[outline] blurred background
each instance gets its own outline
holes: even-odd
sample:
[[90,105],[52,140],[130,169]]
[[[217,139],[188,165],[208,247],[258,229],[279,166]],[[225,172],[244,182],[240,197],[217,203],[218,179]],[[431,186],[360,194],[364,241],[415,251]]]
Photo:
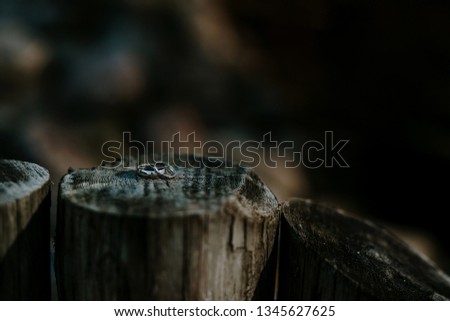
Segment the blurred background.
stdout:
[[281,201],[294,196],[314,199],[371,219],[388,226],[401,237],[429,256],[449,273],[450,269],[450,234],[448,230],[450,164],[450,3],[446,1],[287,0],[283,1],[215,0],[109,0],[49,1],[0,0],[0,157],[36,162],[50,170],[56,193],[58,180],[69,168],[97,166],[101,160],[100,146],[107,140],[121,140],[123,131],[131,131],[133,140],[169,140],[174,133],[188,134],[195,131],[197,139],[222,141],[259,139],[270,130],[274,140],[294,140],[297,146],[312,138],[323,142],[324,131],[331,130],[337,139],[350,139],[342,154],[351,168],[291,169],[261,167],[257,170]]

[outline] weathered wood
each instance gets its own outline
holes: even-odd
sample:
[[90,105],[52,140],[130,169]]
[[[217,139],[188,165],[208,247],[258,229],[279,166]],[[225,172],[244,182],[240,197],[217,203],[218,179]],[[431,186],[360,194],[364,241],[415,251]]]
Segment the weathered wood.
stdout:
[[59,299],[80,300],[90,299],[125,300],[245,300],[252,299],[261,273],[271,253],[278,224],[277,199],[251,170],[239,167],[225,168],[210,168],[213,164],[204,159],[207,167],[203,164],[198,168],[175,161],[178,173],[172,180],[145,178],[138,176],[133,168],[109,168],[77,169],[65,175],[60,183],[56,242],[56,270]]
[[20,161],[8,160],[0,160],[0,300],[50,300],[50,178],[47,170],[35,164]]
[[369,222],[349,216],[342,212],[330,209],[305,200],[294,199],[282,204],[280,260],[279,298],[283,300],[359,300],[369,299],[380,300],[444,300],[450,298],[450,278],[422,256],[417,253],[389,232]]

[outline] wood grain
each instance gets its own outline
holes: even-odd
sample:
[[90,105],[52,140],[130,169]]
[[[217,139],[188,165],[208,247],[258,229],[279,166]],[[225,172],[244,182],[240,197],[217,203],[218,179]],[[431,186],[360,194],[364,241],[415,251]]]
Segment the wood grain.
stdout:
[[50,182],[49,174],[47,170],[35,164],[20,161],[8,160],[0,160],[0,300],[50,300]]
[[[169,162],[177,167],[177,176],[170,180],[137,177],[135,168],[99,168],[74,170],[62,178],[59,190],[56,245],[56,273],[60,299],[77,300],[248,300],[253,298],[262,272],[272,251],[279,219],[277,208],[278,204],[274,195],[250,169],[222,166],[211,168],[217,164],[205,158],[197,165],[192,157],[182,156],[181,160],[173,159]],[[273,280],[264,280],[272,285]],[[265,274],[274,275],[273,271]]]
[[306,200],[293,199],[282,204],[280,268],[279,299],[284,300],[445,300],[450,299],[450,278],[423,256],[416,252],[392,234],[373,223],[352,217],[342,212],[325,207]]

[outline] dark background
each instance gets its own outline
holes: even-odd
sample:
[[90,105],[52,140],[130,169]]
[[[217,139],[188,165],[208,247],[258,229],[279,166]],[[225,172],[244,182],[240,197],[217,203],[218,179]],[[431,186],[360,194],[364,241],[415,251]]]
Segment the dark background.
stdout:
[[351,140],[342,153],[351,168],[293,169],[260,167],[258,171],[281,200],[294,196],[306,197],[337,206],[386,224],[403,238],[423,251],[449,272],[450,242],[447,220],[450,170],[450,3],[446,1],[289,0],[285,1],[212,0],[49,1],[0,0],[0,157],[32,161],[48,167],[56,184],[69,167],[90,167],[100,164],[100,148],[104,141],[121,138],[122,131],[130,131],[134,139],[160,141],[179,131],[185,134],[195,131],[199,140],[215,139],[222,142],[250,139],[260,140],[270,130],[275,140],[294,140],[298,146],[310,139],[323,140],[325,130],[333,130],[336,138]]

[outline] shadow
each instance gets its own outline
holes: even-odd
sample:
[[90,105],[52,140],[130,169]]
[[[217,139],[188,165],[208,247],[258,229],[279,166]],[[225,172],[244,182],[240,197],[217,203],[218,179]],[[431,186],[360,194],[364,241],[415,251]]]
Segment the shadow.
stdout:
[[0,300],[51,300],[50,263],[50,191],[33,215],[25,229],[19,233],[16,239],[0,262]]
[[274,243],[271,253],[267,262],[261,274],[256,287],[252,300],[255,301],[271,301],[275,300],[276,296],[277,276],[277,266],[279,247],[279,236],[280,230],[278,227]]

